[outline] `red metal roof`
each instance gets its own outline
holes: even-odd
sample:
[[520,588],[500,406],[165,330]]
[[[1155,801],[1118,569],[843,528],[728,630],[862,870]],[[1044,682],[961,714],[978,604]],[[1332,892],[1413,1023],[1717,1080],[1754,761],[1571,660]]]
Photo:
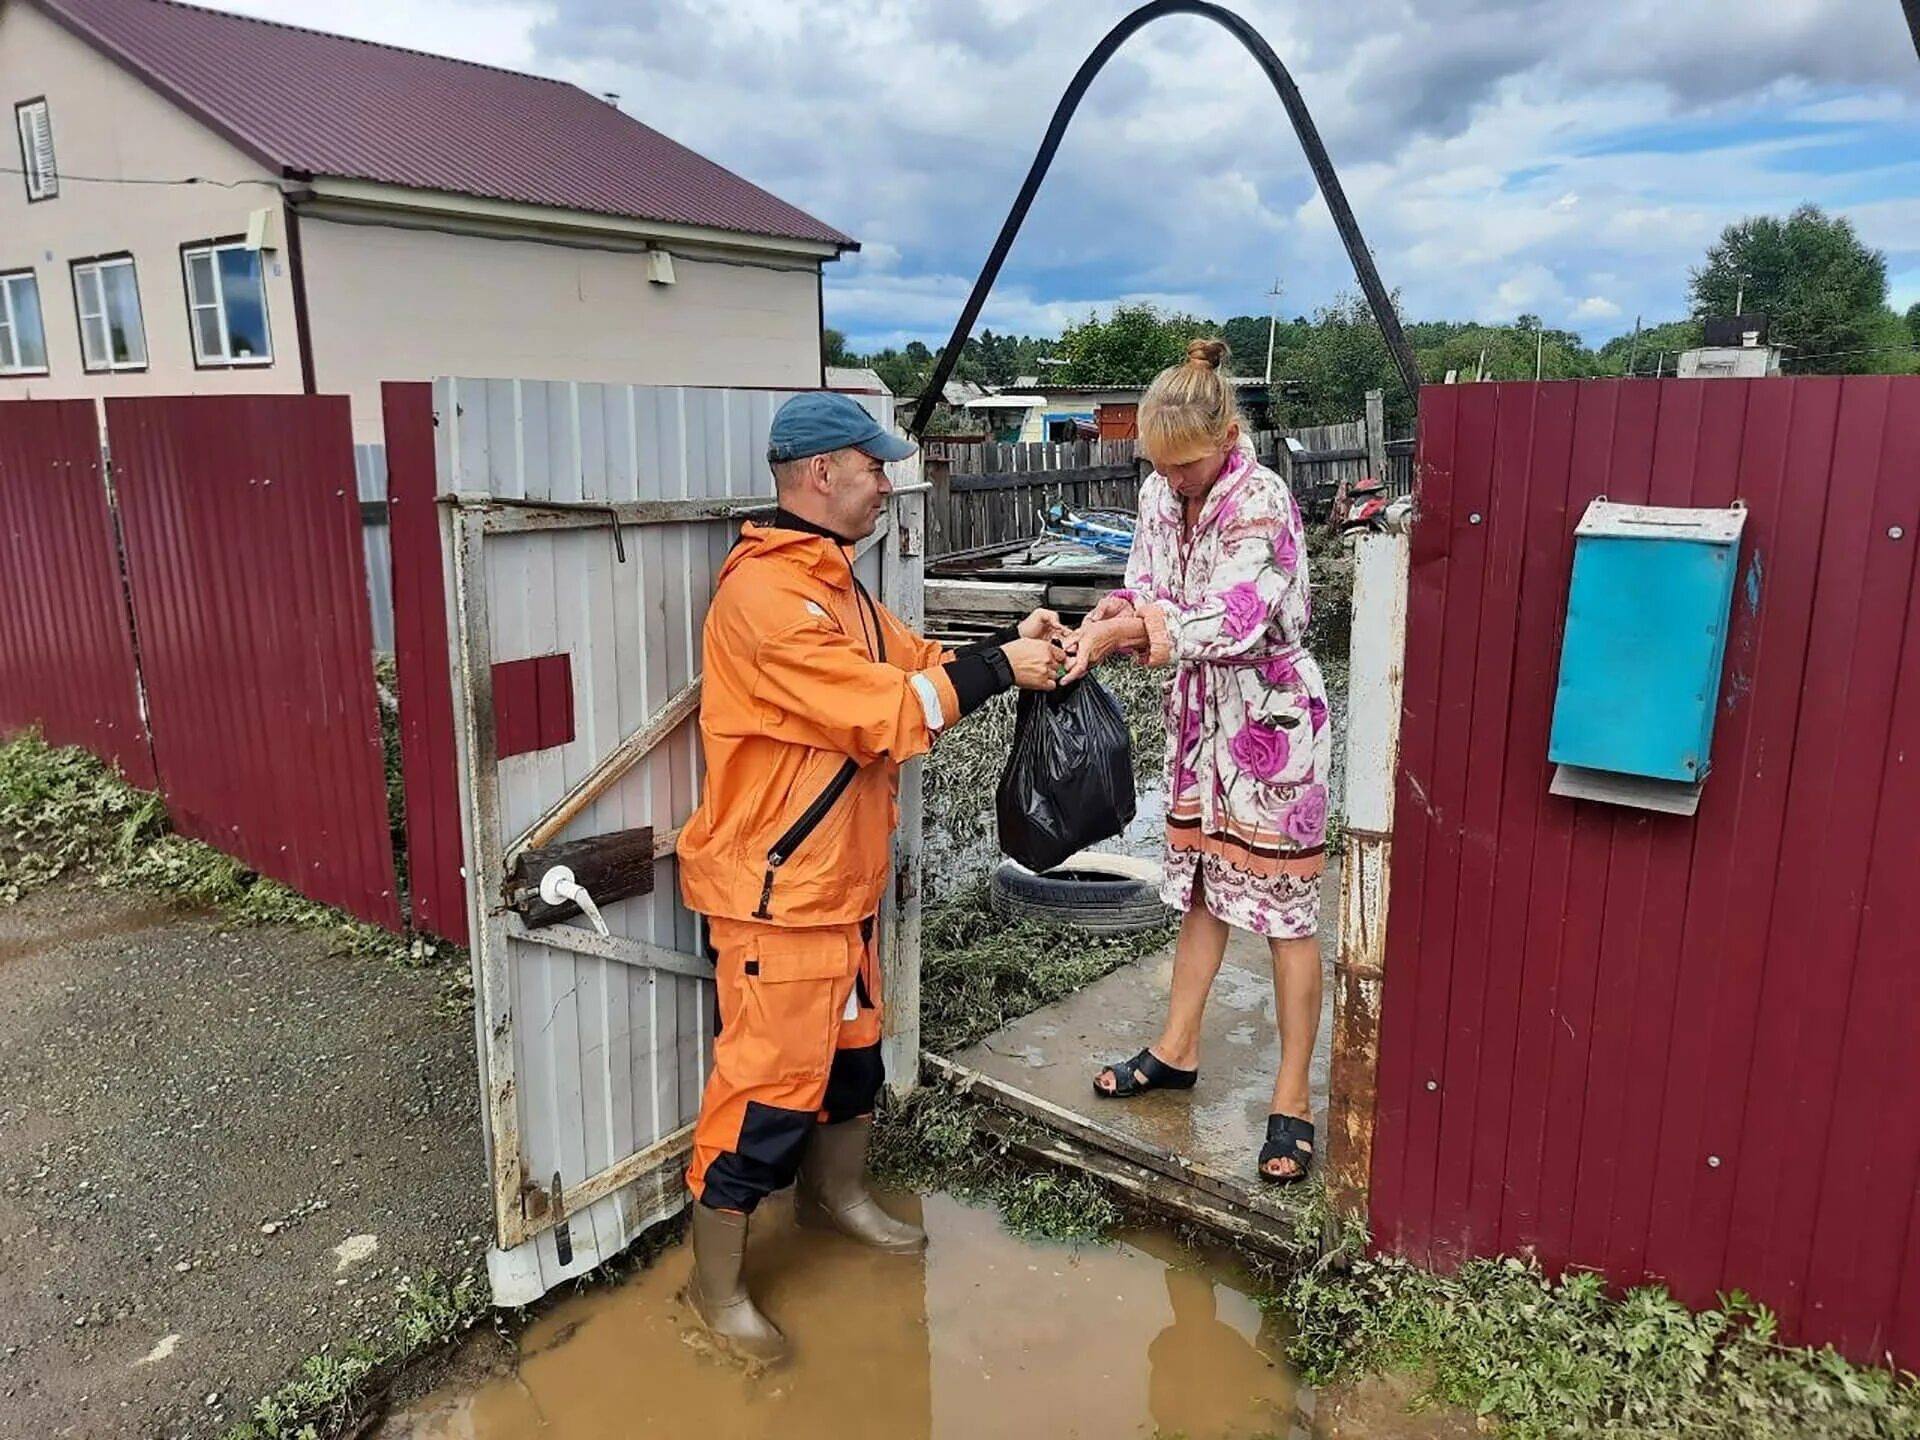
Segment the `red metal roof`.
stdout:
[[362,179],[400,186],[853,247],[852,239],[570,84],[164,0],[35,0],[46,13],[141,77],[179,105],[273,168],[296,175]]

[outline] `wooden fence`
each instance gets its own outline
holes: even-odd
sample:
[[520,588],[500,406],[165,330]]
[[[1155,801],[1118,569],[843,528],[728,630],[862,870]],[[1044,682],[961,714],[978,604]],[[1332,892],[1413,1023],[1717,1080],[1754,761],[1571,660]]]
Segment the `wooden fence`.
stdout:
[[[1152,468],[1133,440],[1014,444],[941,441],[935,437],[925,444],[926,473],[934,488],[928,509],[929,555],[936,558],[1032,538],[1042,532],[1046,507],[1059,501],[1076,510],[1134,510],[1140,483]],[[1368,396],[1367,415],[1351,422],[1279,432],[1259,431],[1250,436],[1260,459],[1285,473],[1306,515],[1317,520],[1329,512],[1342,481],[1350,486],[1378,474],[1391,497],[1410,494],[1413,487],[1413,439],[1386,440],[1379,393]]]
[[1044,509],[1058,501],[1077,511],[1115,510],[1131,513],[1137,506],[1140,474],[1135,462],[1069,469],[1048,469],[1042,478],[1034,472],[932,476],[933,489],[927,514],[930,555],[937,557],[1035,537],[1044,527]]

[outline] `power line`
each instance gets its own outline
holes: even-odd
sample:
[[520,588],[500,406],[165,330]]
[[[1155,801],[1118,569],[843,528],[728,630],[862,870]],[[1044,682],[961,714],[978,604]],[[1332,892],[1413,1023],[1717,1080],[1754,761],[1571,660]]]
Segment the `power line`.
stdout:
[[1798,355],[1790,354],[1783,357],[1785,363],[1798,364],[1813,360],[1848,357],[1862,355],[1892,353],[1909,353],[1920,351],[1920,343],[1901,346],[1884,346],[1809,355]]
[[[279,182],[272,179],[253,178],[227,181],[195,176],[169,179],[165,178],[109,177],[81,175],[57,171],[54,178],[59,183],[78,183],[150,186],[209,186],[233,189],[251,185],[259,185],[279,188]],[[18,167],[0,166],[0,173],[22,175],[27,172]]]

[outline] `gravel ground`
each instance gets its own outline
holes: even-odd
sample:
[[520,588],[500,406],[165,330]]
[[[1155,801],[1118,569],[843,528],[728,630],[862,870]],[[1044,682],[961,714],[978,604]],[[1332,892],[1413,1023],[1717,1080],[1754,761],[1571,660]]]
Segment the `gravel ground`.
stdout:
[[314,1353],[388,1319],[400,1276],[457,1272],[480,1259],[489,1225],[470,1017],[443,1002],[440,975],[329,954],[323,938],[279,928],[226,929],[135,896],[78,887],[49,891],[0,912],[0,1296],[0,1436],[179,1436],[217,1435]]

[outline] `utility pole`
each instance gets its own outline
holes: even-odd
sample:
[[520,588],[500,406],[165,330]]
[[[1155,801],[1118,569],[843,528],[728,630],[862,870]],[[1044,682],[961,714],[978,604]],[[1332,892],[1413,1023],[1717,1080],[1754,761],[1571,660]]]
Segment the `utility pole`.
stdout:
[[1282,290],[1280,281],[1277,276],[1275,282],[1268,293],[1271,297],[1269,340],[1265,372],[1265,384],[1271,385],[1277,321],[1278,299]]
[[1629,363],[1626,369],[1626,378],[1634,377],[1638,346],[1640,340],[1642,316],[1636,315],[1636,323],[1630,355]]
[[1536,356],[1536,382],[1541,381],[1543,374],[1544,329],[1537,331]]

